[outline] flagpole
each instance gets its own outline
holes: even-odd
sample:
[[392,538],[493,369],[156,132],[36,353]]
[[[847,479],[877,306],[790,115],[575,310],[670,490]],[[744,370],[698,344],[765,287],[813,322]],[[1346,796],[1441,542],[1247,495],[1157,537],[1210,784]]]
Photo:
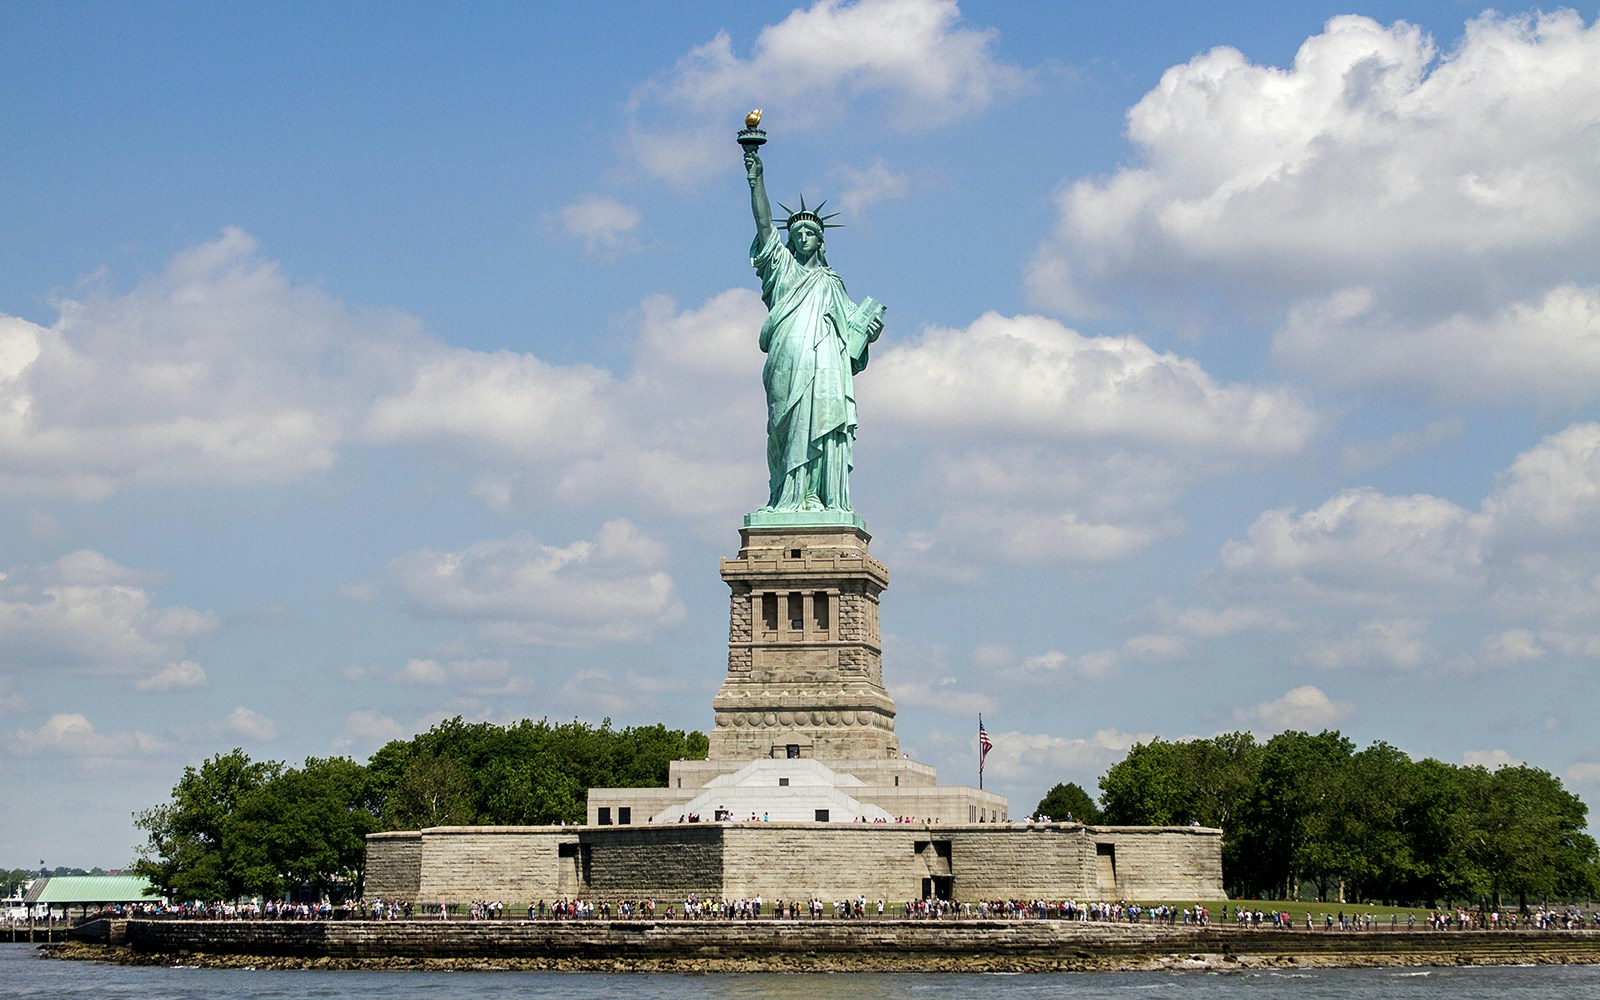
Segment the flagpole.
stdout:
[[979,790],[983,790],[983,774],[984,754],[982,744],[983,725],[980,711],[979,716],[979,732],[980,736],[979,740],[978,751],[979,758],[978,765]]

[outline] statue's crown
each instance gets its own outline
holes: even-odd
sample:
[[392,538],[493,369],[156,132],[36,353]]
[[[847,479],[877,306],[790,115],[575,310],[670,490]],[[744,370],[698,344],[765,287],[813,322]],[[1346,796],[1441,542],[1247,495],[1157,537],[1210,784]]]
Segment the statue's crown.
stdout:
[[786,220],[781,223],[781,227],[787,230],[800,223],[811,223],[823,230],[830,228],[841,228],[843,224],[833,224],[828,221],[836,217],[840,213],[833,213],[826,215],[820,215],[821,211],[826,203],[825,199],[812,209],[807,209],[803,194],[800,199],[800,211],[792,211],[780,202],[779,207],[788,215]]

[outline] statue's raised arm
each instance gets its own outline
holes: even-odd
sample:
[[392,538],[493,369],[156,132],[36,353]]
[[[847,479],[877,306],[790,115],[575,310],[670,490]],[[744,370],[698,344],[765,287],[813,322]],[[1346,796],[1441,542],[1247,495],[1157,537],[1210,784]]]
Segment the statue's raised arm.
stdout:
[[768,313],[758,343],[767,356],[762,375],[768,404],[767,439],[769,499],[753,516],[832,512],[859,523],[851,512],[848,482],[857,422],[852,376],[866,368],[869,347],[882,330],[884,307],[869,296],[858,305],[847,297],[842,280],[828,265],[823,237],[833,215],[821,215],[822,203],[809,210],[802,196],[798,212],[781,205],[786,241],[777,238],[759,148],[767,139],[757,125],[761,113],[753,111],[740,135],[757,232],[749,254],[759,276]]
[[757,146],[749,145],[744,148],[744,157],[748,180],[751,191],[751,206],[756,226],[757,240],[763,240],[772,230],[771,206],[764,182],[762,161]]

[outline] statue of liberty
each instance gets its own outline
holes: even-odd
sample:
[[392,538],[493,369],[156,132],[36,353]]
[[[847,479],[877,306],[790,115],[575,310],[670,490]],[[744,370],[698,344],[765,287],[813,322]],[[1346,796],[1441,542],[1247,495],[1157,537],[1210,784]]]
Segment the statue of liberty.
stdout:
[[868,296],[858,306],[847,297],[842,279],[828,266],[823,235],[832,216],[821,216],[822,203],[808,210],[802,197],[799,212],[782,205],[787,241],[778,238],[764,181],[758,142],[746,137],[756,132],[753,120],[741,135],[756,231],[749,256],[760,278],[768,314],[759,333],[759,346],[767,356],[762,373],[768,408],[767,437],[769,500],[760,512],[851,511],[848,481],[857,421],[852,377],[867,367],[869,346],[881,333],[884,307]]

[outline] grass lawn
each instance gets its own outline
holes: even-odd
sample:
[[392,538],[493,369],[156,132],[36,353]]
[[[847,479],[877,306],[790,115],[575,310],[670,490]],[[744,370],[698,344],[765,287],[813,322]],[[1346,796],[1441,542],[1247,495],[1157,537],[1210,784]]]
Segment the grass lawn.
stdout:
[[[1326,928],[1329,915],[1337,918],[1341,911],[1347,918],[1372,916],[1374,927],[1389,927],[1392,915],[1397,926],[1405,928],[1408,915],[1415,915],[1417,926],[1425,926],[1434,911],[1426,908],[1389,906],[1382,904],[1290,901],[1276,900],[1229,900],[1225,901],[1199,901],[1211,911],[1213,925],[1223,921],[1223,907],[1227,907],[1227,922],[1232,923],[1237,910],[1260,911],[1267,914],[1276,911],[1289,913],[1295,927],[1304,928],[1307,914],[1318,929]],[[1194,905],[1194,901],[1161,901],[1180,908]],[[1514,907],[1502,912],[1511,913]],[[1160,905],[1160,902],[1142,905]]]

